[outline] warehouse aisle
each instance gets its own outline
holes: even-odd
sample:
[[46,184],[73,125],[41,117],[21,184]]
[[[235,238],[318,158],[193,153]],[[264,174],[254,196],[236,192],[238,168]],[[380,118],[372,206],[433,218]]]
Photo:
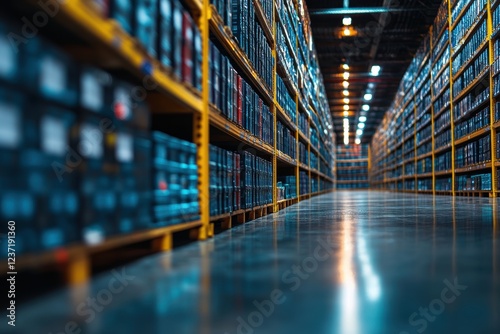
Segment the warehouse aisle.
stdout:
[[[337,192],[302,202],[277,214],[265,217],[217,236],[215,240],[193,244],[172,252],[151,257],[99,277],[86,290],[62,292],[42,301],[21,307],[18,317],[17,333],[81,333],[124,333],[202,333],[212,334],[254,333],[341,334],[397,333],[499,333],[500,327],[500,238],[497,204],[487,199],[472,199],[375,192]],[[87,301],[73,306],[70,300],[83,295]]]

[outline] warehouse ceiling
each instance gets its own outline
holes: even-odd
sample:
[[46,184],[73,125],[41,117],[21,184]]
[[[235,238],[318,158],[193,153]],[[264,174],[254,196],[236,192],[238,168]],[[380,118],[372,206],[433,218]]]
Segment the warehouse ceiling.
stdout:
[[[399,83],[436,16],[441,0],[305,0],[311,17],[314,42],[316,47],[333,117],[338,144],[344,142],[343,125],[345,98],[349,98],[349,144],[354,143],[363,105],[368,105],[370,109],[366,113],[367,120],[360,142],[369,143],[396,93]],[[370,73],[373,65],[381,67],[378,77]],[[349,83],[348,89],[349,96],[344,96],[344,81]],[[344,18],[350,17],[352,22],[350,26],[344,25]],[[365,101],[366,93],[372,93],[373,97],[371,101]],[[349,78],[344,80],[344,71],[349,73]],[[343,69],[344,64],[349,66],[348,70]],[[345,31],[346,27],[350,27],[349,32]]]

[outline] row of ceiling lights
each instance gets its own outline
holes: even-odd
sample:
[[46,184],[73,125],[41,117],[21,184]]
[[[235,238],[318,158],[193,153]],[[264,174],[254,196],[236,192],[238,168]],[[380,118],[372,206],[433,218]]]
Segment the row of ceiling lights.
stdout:
[[[349,146],[349,121],[348,117],[350,108],[349,92],[348,88],[349,88],[350,68],[348,64],[343,64],[342,67],[344,71],[343,76],[344,81],[343,81],[344,111],[343,127],[344,133],[344,144]],[[367,120],[367,113],[370,109],[370,105],[368,104],[373,98],[373,90],[375,86],[374,83],[370,83],[364,97],[365,102],[362,107],[362,110],[358,119],[358,127],[356,131],[355,144],[359,145],[361,143],[361,139]],[[351,36],[353,31],[350,27],[352,20],[350,17],[344,17],[343,22],[345,27],[343,33],[346,36]],[[371,67],[370,76],[378,76],[381,70],[381,66],[375,65]]]

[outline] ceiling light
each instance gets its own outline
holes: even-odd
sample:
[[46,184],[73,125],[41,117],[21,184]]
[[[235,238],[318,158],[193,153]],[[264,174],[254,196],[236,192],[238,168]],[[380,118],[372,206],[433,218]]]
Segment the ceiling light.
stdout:
[[[365,103],[362,107],[363,110],[365,111],[369,111],[370,110],[370,106],[366,104]],[[366,99],[366,96],[365,97]]]
[[368,84],[368,88],[373,89],[375,87],[375,83],[371,82]]
[[345,104],[349,104],[350,100],[348,98],[344,98],[344,100],[343,100]]
[[349,138],[344,138],[344,145],[346,145],[346,147],[349,143]]
[[358,126],[360,129],[364,129],[365,128],[365,124],[363,123],[359,123]]
[[343,93],[344,96],[349,96],[349,91],[348,90],[344,90]]
[[348,80],[350,76],[349,72],[344,72],[343,76],[344,80]]
[[359,118],[359,122],[365,123],[367,119],[365,116],[360,116]]
[[350,17],[344,17],[342,21],[344,26],[350,26],[352,23],[352,18]]
[[356,138],[355,140],[355,144],[358,145],[360,145],[361,142],[360,138]]
[[343,83],[343,87],[346,88],[350,87],[349,86],[349,82],[348,81],[344,81]]
[[345,70],[349,70],[349,65],[347,64],[343,64],[343,69]]
[[367,101],[368,101],[372,100],[373,96],[372,94],[368,93],[364,95],[364,99]]
[[343,108],[344,110],[348,111],[349,109],[349,105],[344,105]]
[[362,129],[358,129],[356,132],[357,135],[360,136],[363,134],[363,130]]
[[343,113],[344,117],[348,117],[349,113],[348,111],[344,111],[344,115]]
[[345,127],[349,125],[349,119],[348,118],[344,118],[343,121],[344,128]]
[[351,34],[351,29],[350,31],[349,27],[345,27],[345,29],[343,31],[343,35],[346,36],[350,36]]
[[371,69],[370,75],[371,74],[373,76],[378,76],[380,74],[381,68],[381,67],[377,65],[373,65]]

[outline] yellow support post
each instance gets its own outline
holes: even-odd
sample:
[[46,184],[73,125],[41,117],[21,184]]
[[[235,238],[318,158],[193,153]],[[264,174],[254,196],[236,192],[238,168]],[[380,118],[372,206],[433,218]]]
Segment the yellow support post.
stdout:
[[434,105],[432,102],[434,95],[434,89],[432,84],[434,79],[432,70],[432,66],[433,58],[432,60],[433,40],[433,34],[438,32],[434,32],[431,25],[429,35],[430,33],[430,42],[429,61],[431,66],[430,70],[431,90],[431,129],[432,135],[431,139],[432,145],[431,149],[432,151],[431,159],[432,163],[432,192],[435,197],[436,193],[436,189],[435,160],[435,122],[434,118],[435,114]]
[[[495,111],[494,90],[493,71],[490,70],[489,80],[490,90],[490,132],[491,152],[492,172],[491,176],[492,184],[492,192],[491,197],[496,198],[497,196],[497,172],[495,164],[496,158],[496,132],[494,127],[495,119]],[[491,6],[491,0],[487,0],[487,32],[489,48],[489,66],[493,65],[494,61],[494,47],[493,42],[491,38],[493,31],[493,22]]]
[[[299,183],[300,165],[299,142],[299,126],[298,122],[299,116],[299,96],[297,91],[296,93],[295,99],[296,107],[295,124],[297,129],[295,134],[296,146],[296,155],[295,159],[296,163],[295,169],[296,185],[296,193],[297,199],[298,201],[300,196]],[[296,46],[298,49],[298,43],[296,39]]]
[[273,0],[273,15],[272,25],[273,35],[275,42],[272,49],[272,55],[274,60],[273,71],[272,89],[273,97],[273,104],[272,109],[273,113],[274,141],[273,146],[274,150],[272,159],[273,177],[273,208],[272,212],[275,213],[279,211],[278,203],[277,180],[277,115],[277,77],[277,36],[275,4]]
[[418,189],[417,170],[417,124],[417,111],[415,94],[413,98],[414,104],[414,192],[418,194]]
[[210,224],[210,203],[209,180],[209,88],[209,19],[210,15],[209,0],[203,0],[203,5],[199,22],[199,26],[202,37],[202,76],[203,80],[202,85],[202,96],[203,104],[202,111],[194,115],[194,141],[197,145],[198,151],[197,163],[198,167],[200,211],[200,216],[202,224],[197,237],[200,240],[204,240],[209,236]]
[[[452,155],[451,159],[452,167],[452,196],[455,196],[456,187],[455,180],[456,179],[455,172],[455,135],[454,131],[455,125],[454,127],[453,98],[453,77],[452,58],[450,54],[449,64],[450,90],[450,120],[451,142],[451,151]],[[451,19],[452,15],[451,1],[447,0],[448,4],[448,18],[449,40],[449,46],[452,50],[451,40],[452,30],[452,23]]]
[[89,257],[88,253],[81,249],[68,263],[66,269],[66,282],[71,286],[75,286],[87,283],[91,276],[91,266]]

